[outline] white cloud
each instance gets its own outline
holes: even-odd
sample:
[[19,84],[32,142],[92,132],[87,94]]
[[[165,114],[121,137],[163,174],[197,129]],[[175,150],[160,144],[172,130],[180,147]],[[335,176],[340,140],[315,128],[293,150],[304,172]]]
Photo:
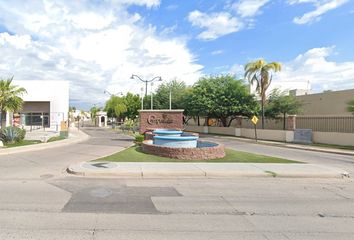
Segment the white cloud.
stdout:
[[224,51],[222,50],[214,50],[216,51],[212,51],[211,54],[212,55],[219,55],[224,53]]
[[[282,71],[274,75],[272,83],[269,89],[269,91],[275,88],[279,88],[283,90],[301,89],[306,90],[310,89],[313,92],[321,92],[325,90],[333,90],[354,89],[354,61],[350,62],[336,62],[328,60],[329,57],[335,54],[335,46],[331,47],[313,48],[304,53],[299,55],[294,59],[290,61],[282,63]],[[239,64],[235,64],[227,71],[232,74],[235,74],[237,78],[243,78],[244,72],[244,66]]]
[[254,17],[254,16],[259,14],[262,7],[270,1],[271,0],[241,0],[237,2],[235,2],[232,6],[232,8],[243,18],[250,17]]
[[280,85],[285,89],[295,89],[294,84],[306,86],[308,82],[310,83],[314,92],[320,92],[327,89],[336,90],[354,88],[354,62],[336,62],[328,60],[328,57],[334,54],[334,47],[325,47],[321,48],[314,48],[309,50],[303,54],[298,55],[294,60],[283,64],[283,70],[278,74],[274,80],[274,84]]
[[244,77],[244,66],[239,64],[235,64],[232,66],[231,67],[228,72],[236,76],[236,78],[241,79],[245,78]]
[[348,2],[350,1],[348,0],[289,0],[288,3],[292,5],[296,4],[307,3],[311,3],[315,6],[315,10],[305,13],[303,16],[299,17],[295,17],[293,21],[297,24],[305,24],[312,23],[321,19],[321,16],[329,11],[337,8],[343,5]]
[[107,89],[111,92],[128,91],[139,93],[143,84],[138,81],[129,79],[132,73],[137,74],[144,78],[160,75],[165,80],[176,78],[191,83],[197,80],[201,74],[202,66],[195,63],[195,57],[189,50],[184,40],[173,38],[166,39],[154,31],[154,27],[145,26],[139,20],[141,16],[127,11],[128,4],[137,4],[155,8],[161,2],[157,0],[146,0],[102,1],[100,5],[93,5],[89,2],[79,1],[25,1],[0,1],[1,22],[11,33],[0,33],[0,56],[5,56],[0,59],[0,76],[9,76],[13,74],[16,79],[38,79],[69,80],[71,84],[70,99],[80,102],[96,103],[104,101],[108,96],[103,95],[103,90]]
[[17,49],[24,49],[28,47],[31,43],[31,39],[30,35],[25,35],[19,36],[15,35],[11,35],[6,32],[2,33],[0,33],[0,46],[5,47],[6,45],[10,45],[16,48]]
[[82,12],[71,17],[74,26],[78,28],[95,30],[99,30],[108,27],[115,19],[112,12],[108,15],[104,16],[102,16],[93,12]]
[[230,13],[226,12],[220,12],[208,14],[196,10],[189,13],[188,18],[192,25],[200,28],[205,29],[203,32],[198,35],[198,38],[204,40],[213,40],[222,36],[235,32],[239,31],[243,27],[243,23],[239,21],[236,17],[233,17]]

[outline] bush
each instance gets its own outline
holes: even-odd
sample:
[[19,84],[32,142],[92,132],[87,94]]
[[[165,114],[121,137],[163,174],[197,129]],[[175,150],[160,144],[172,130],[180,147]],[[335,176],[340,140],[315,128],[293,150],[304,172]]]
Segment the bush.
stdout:
[[26,132],[25,129],[23,129],[16,127],[9,126],[1,130],[0,137],[1,140],[6,143],[13,143],[22,141],[25,137]]
[[135,142],[140,143],[144,141],[144,135],[138,134],[136,134],[135,137]]
[[139,129],[139,128],[138,124],[136,120],[128,119],[126,119],[122,125],[121,124],[120,128],[123,132],[126,131],[132,131],[134,133],[138,131]]

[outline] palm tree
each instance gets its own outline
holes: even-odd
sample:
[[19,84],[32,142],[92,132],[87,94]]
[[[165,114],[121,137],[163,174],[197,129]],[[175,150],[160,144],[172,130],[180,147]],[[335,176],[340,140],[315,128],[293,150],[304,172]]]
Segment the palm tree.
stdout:
[[25,89],[12,84],[13,77],[10,78],[6,79],[0,79],[0,105],[1,119],[0,117],[1,122],[1,126],[2,130],[6,125],[6,113],[9,112],[14,112],[19,110],[22,108],[23,100],[21,96],[26,93]]
[[96,126],[97,124],[96,120],[97,114],[100,110],[101,109],[95,106],[93,106],[90,110],[91,120],[95,125]]
[[262,129],[264,129],[264,121],[265,117],[264,115],[265,113],[264,108],[266,100],[266,92],[270,85],[272,81],[273,73],[281,71],[281,67],[282,67],[281,63],[277,62],[273,62],[269,63],[262,59],[258,59],[258,60],[246,64],[245,69],[245,76],[249,81],[251,85],[255,83],[256,85],[256,90],[259,95],[260,95],[261,99],[261,103],[262,125]]

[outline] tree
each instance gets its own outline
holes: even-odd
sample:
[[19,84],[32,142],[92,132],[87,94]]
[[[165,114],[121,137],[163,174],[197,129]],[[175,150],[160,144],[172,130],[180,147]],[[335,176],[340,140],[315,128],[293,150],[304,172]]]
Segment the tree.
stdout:
[[186,88],[187,88],[184,82],[175,80],[165,83],[161,84],[154,95],[154,108],[159,109],[169,109],[170,93],[171,91],[171,108],[174,109],[180,109],[184,107],[182,103],[182,99],[183,97],[186,93]]
[[111,97],[106,103],[104,110],[107,111],[107,116],[109,117],[116,118],[117,121],[119,119],[117,118],[122,118],[124,113],[127,112],[127,108],[124,101],[124,99],[125,98],[113,95]]
[[354,116],[354,99],[347,103],[348,107],[347,105],[347,111],[352,113]]
[[261,99],[261,103],[262,125],[263,130],[264,128],[265,112],[266,96],[266,92],[270,85],[272,81],[273,73],[281,71],[281,63],[275,62],[267,63],[264,59],[260,59],[253,62],[246,64],[245,69],[245,76],[249,81],[251,85],[256,83],[256,90],[259,95]]
[[94,106],[90,109],[91,121],[95,123],[95,127],[96,125],[96,120],[97,114],[100,110],[101,109],[95,106]]
[[69,112],[75,112],[76,111],[76,107],[74,106],[69,106]]
[[135,119],[138,114],[138,111],[141,107],[141,100],[139,95],[137,94],[135,95],[131,93],[127,93],[123,98],[123,101],[126,107],[126,113],[125,111],[122,115],[124,118]]
[[198,116],[203,116],[217,118],[221,121],[222,126],[229,127],[234,119],[238,116],[244,115],[248,116],[257,111],[258,104],[253,95],[249,94],[247,86],[240,80],[236,80],[233,76],[227,75],[223,75],[219,76],[214,76],[201,78],[193,87],[192,95],[189,100],[189,105],[193,107],[189,110],[192,114],[196,114]]
[[19,110],[22,108],[23,100],[21,96],[26,93],[25,89],[12,84],[13,78],[12,76],[11,78],[5,79],[0,79],[0,101],[1,123],[1,127],[3,130],[6,126],[6,113],[9,112],[14,112]]
[[268,104],[265,110],[265,115],[271,118],[275,118],[282,114],[283,118],[283,130],[285,130],[286,126],[286,115],[293,114],[297,114],[301,112],[301,107],[302,109],[303,104],[301,101],[297,100],[295,96],[287,95],[283,92],[277,89],[274,89],[271,93],[269,97]]

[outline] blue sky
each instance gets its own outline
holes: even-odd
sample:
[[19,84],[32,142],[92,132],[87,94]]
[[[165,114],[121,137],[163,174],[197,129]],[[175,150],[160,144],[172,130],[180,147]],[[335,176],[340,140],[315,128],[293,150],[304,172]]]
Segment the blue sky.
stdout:
[[[313,92],[354,88],[354,0],[348,0],[196,0],[192,1],[160,0],[54,1],[10,1],[0,0],[0,55],[6,57],[0,58],[0,76],[4,77],[14,75],[16,79],[69,80],[71,85],[70,97],[72,104],[86,108],[94,103],[102,103],[109,97],[102,92],[106,89],[112,92],[129,92],[141,93],[142,84],[129,78],[132,73],[148,78],[159,75],[166,81],[176,79],[192,84],[202,76],[212,74],[234,74],[241,78],[243,74],[243,64],[261,57],[269,61],[280,61],[283,65],[283,71],[275,77],[273,87],[279,87],[283,89],[308,88]],[[157,85],[148,88],[156,89]]]

